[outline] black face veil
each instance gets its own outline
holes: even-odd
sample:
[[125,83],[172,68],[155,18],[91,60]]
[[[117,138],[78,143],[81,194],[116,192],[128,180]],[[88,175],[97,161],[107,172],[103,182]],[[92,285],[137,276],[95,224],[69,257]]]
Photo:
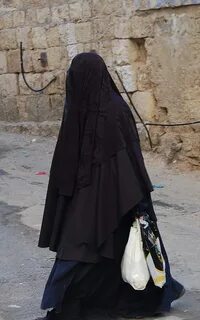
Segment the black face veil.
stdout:
[[[114,134],[113,129],[117,135],[114,121],[112,121],[112,106],[108,104],[111,100],[111,96],[113,88],[118,91],[113,82],[102,58],[94,53],[83,53],[78,55],[74,58],[68,71],[66,83],[66,99],[63,117],[58,139],[53,159],[51,170],[51,174],[52,178],[62,194],[71,195],[76,184],[78,188],[84,187],[90,183],[91,175],[91,167],[93,162],[98,161],[103,161],[103,158],[112,154],[121,147],[121,143]],[[107,119],[107,139],[105,139],[105,119]]]
[[[66,83],[66,99],[62,122],[51,168],[51,179],[53,179],[55,186],[59,189],[59,193],[71,196],[75,187],[81,188],[91,184],[92,164],[97,163],[101,163],[121,149],[126,148],[122,132],[129,145],[128,138],[132,134],[131,139],[138,143],[139,139],[135,122],[127,105],[121,98],[121,106],[116,106],[112,98],[113,92],[120,96],[120,94],[111,77],[102,58],[95,53],[81,53],[74,58],[68,71]],[[120,120],[117,116],[117,109],[122,108],[132,119],[132,133],[130,134],[126,121],[122,116]],[[147,178],[144,167],[142,167],[143,175]],[[139,167],[142,164],[138,163]]]

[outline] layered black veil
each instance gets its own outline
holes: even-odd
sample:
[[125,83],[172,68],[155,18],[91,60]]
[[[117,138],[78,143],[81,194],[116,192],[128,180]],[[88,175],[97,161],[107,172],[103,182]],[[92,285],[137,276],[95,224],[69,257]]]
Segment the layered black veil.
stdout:
[[[110,75],[102,58],[97,53],[81,53],[74,58],[68,71],[66,81],[66,98],[62,122],[51,166],[49,183],[46,200],[43,220],[39,243],[41,247],[49,246],[50,240],[52,237],[52,232],[56,222],[55,212],[56,212],[58,196],[63,195],[74,199],[74,194],[84,189],[92,184],[92,180],[95,175],[93,170],[94,166],[103,165],[122,150],[126,150],[132,164],[132,169],[133,178],[129,178],[128,169],[124,167],[124,172],[127,172],[127,176],[131,183],[123,189],[120,183],[121,196],[117,190],[102,190],[111,193],[110,202],[111,211],[107,213],[110,218],[110,228],[106,226],[107,222],[103,218],[108,210],[109,204],[104,202],[102,193],[101,209],[94,206],[95,211],[105,211],[98,214],[102,216],[101,223],[101,228],[103,233],[108,230],[107,235],[102,235],[103,240],[113,229],[116,221],[120,221],[120,217],[126,214],[125,209],[132,209],[127,206],[120,213],[118,208],[114,209],[116,199],[129,197],[129,203],[135,204],[140,201],[143,196],[149,198],[149,202],[152,219],[156,220],[150,197],[150,193],[153,189],[152,185],[147,173],[141,151],[139,138],[135,121],[129,107],[123,99]],[[72,225],[77,224],[77,215],[86,214],[77,209],[79,213],[70,213],[74,218]],[[120,174],[116,173],[119,177],[123,177],[123,169]],[[89,212],[89,207],[84,210]],[[101,194],[97,195],[101,200]],[[112,182],[108,180],[107,185]],[[93,181],[93,186],[97,183]],[[133,189],[130,193],[129,188]],[[113,188],[117,188],[116,184]]]
[[[61,193],[69,196],[72,195],[75,185],[80,188],[89,184],[91,180],[91,169],[92,163],[96,162],[101,163],[121,149],[125,147],[118,122],[121,121],[121,129],[123,132],[130,150],[134,151],[131,145],[132,143],[139,144],[139,139],[134,119],[128,105],[121,99],[123,112],[120,119],[117,118],[117,106],[113,103],[112,96],[113,89],[119,96],[120,94],[108,71],[102,58],[95,53],[83,53],[76,56],[73,60],[67,74],[66,85],[66,99],[61,127],[55,151],[51,168],[51,175],[56,185]],[[147,175],[140,152],[138,152],[138,164],[146,186],[152,192],[152,187]]]

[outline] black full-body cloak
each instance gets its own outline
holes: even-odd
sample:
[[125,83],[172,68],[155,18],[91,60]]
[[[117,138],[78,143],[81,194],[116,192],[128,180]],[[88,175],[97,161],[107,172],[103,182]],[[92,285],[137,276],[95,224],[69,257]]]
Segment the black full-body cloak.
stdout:
[[[120,271],[120,262],[128,236],[130,227],[137,209],[142,205],[143,210],[147,211],[152,220],[156,221],[150,194],[153,188],[147,173],[140,147],[139,138],[134,118],[128,106],[121,96],[110,75],[102,58],[95,53],[81,53],[74,58],[68,71],[66,85],[66,99],[61,127],[52,162],[42,225],[39,242],[39,247],[48,247],[57,253],[57,260],[47,285],[42,304],[43,308],[57,307],[60,301],[52,302],[52,278],[58,285],[61,273],[61,284],[63,295],[68,295],[66,287],[71,286],[69,302],[74,293],[75,300],[79,298],[85,301],[85,305],[95,306],[95,297],[100,302],[103,297],[111,302],[121,301],[121,309],[137,313],[145,312],[144,305],[147,305],[147,312],[158,310],[165,291],[154,287],[150,281],[147,291],[139,294],[122,283]],[[171,281],[167,293],[168,297],[165,309],[169,309],[170,304],[175,295],[168,293],[173,288]],[[63,262],[66,267],[63,277]],[[151,304],[146,302],[151,295]],[[168,280],[172,279],[169,271]],[[60,293],[60,285],[56,286]],[[109,278],[111,282],[108,288]],[[61,295],[55,294],[57,298]]]

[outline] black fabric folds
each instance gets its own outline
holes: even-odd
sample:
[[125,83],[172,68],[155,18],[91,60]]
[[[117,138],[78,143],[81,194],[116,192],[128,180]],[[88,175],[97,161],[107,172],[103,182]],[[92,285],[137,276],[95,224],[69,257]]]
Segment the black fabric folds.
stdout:
[[[42,225],[39,242],[39,247],[48,247],[52,250],[57,252],[59,258],[90,262],[95,262],[99,260],[99,256],[113,258],[112,235],[124,215],[140,202],[144,198],[148,200],[151,219],[156,220],[151,200],[150,193],[153,189],[152,185],[147,173],[140,147],[140,143],[135,121],[128,106],[120,94],[110,75],[102,58],[95,53],[81,53],[74,58],[68,71],[66,83],[66,99],[61,127],[52,162]],[[61,194],[68,198],[68,204],[59,210]]]
[[[108,159],[118,151],[125,147],[122,137],[122,133],[125,135],[127,146],[132,149],[131,143],[139,144],[139,139],[134,119],[128,106],[122,98],[111,77],[102,58],[98,55],[94,53],[83,53],[78,55],[74,58],[68,71],[66,83],[66,100],[61,127],[55,151],[51,168],[51,174],[55,185],[61,193],[66,195],[71,196],[75,187],[81,188],[91,183],[91,175],[92,163],[96,162],[101,163]],[[139,163],[142,174],[147,183],[148,178],[144,172],[145,170],[140,158]],[[113,99],[113,92],[116,92],[119,99]],[[148,182],[146,186],[152,188]],[[120,125],[123,132],[120,131]]]

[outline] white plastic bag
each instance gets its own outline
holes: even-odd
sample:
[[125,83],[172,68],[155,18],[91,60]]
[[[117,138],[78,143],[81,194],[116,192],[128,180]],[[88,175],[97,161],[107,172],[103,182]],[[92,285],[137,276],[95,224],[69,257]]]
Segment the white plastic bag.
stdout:
[[137,218],[130,230],[129,236],[128,240],[121,263],[121,271],[123,280],[128,283],[136,290],[144,290],[149,280],[150,276],[145,256],[143,249],[143,244],[141,234],[140,224]]

